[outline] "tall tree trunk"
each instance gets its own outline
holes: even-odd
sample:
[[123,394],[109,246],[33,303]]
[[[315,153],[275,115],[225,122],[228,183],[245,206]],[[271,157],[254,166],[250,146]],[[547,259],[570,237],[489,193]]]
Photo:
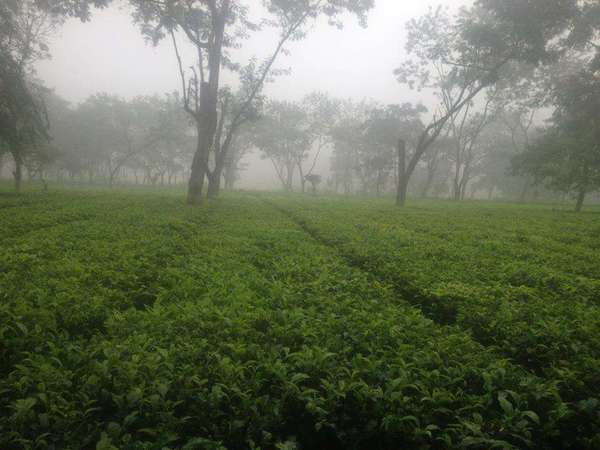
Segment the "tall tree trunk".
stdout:
[[462,152],[462,148],[460,143],[455,136],[455,143],[456,147],[455,158],[456,158],[454,174],[453,182],[453,186],[452,197],[454,201],[459,201],[461,193],[461,176],[462,160],[461,156]]
[[424,198],[427,198],[433,182],[435,175],[435,171],[433,170],[428,170],[427,177],[425,184],[423,188],[421,196]]
[[457,179],[458,178],[455,178],[453,184],[453,197],[452,197],[454,201],[459,201],[460,199],[461,193],[461,189],[460,184]]
[[16,149],[12,152],[14,160],[15,165],[15,169],[13,173],[15,184],[15,191],[20,194],[21,190],[23,171],[23,161],[21,156],[20,149]]
[[202,203],[202,197],[204,181],[208,171],[209,150],[210,146],[209,140],[215,136],[207,137],[210,132],[209,127],[204,124],[204,120],[199,118],[197,126],[198,133],[197,142],[197,147],[193,159],[190,176],[188,184],[188,191],[187,202],[191,205],[197,205]]
[[578,193],[577,197],[577,201],[575,209],[575,212],[581,212],[585,199],[587,193],[585,188],[581,188]]
[[398,166],[398,180],[396,200],[396,206],[404,206],[406,201],[409,177],[411,175],[406,172],[406,144],[404,140],[400,139],[398,142],[397,152]]
[[301,186],[301,192],[304,194],[306,191],[306,180],[303,169],[301,160],[300,160],[296,162],[298,163],[297,164],[299,175]]
[[229,165],[225,168],[224,175],[224,186],[226,190],[230,191],[234,189],[235,181],[235,172],[233,168]]
[[520,202],[525,202],[530,186],[530,182],[529,179],[526,179],[521,192],[519,199]]
[[[188,186],[187,202],[191,205],[197,205],[201,203],[204,180],[209,171],[209,161],[210,151],[214,143],[218,120],[217,106],[223,42],[226,16],[212,17],[217,23],[214,28],[214,41],[208,50],[208,67],[209,77],[207,82],[203,81],[200,82],[199,110],[193,115],[197,126],[197,147],[194,156]],[[223,11],[229,11],[229,0],[224,0]]]
[[461,178],[461,181],[459,187],[459,193],[460,197],[459,198],[461,201],[465,199],[466,195],[467,187],[470,180],[470,170],[468,166],[464,169],[462,180]]
[[287,163],[287,168],[286,166],[287,173],[285,185],[286,185],[286,191],[291,193],[292,191],[293,193],[293,179],[295,170],[295,166],[293,162],[289,163]]
[[215,170],[207,176],[208,180],[207,197],[210,198],[215,198],[220,194],[221,174],[222,170],[218,170],[215,167]]

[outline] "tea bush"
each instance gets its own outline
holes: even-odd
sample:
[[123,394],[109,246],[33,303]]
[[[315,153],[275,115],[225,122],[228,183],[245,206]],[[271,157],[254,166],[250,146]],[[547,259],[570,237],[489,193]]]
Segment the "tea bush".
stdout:
[[544,207],[478,203],[465,205],[424,202],[400,211],[376,201],[355,203],[348,201],[341,203],[323,199],[310,201],[271,199],[266,200],[287,214],[315,238],[334,249],[349,263],[370,273],[394,287],[396,291],[438,324],[452,325],[469,332],[476,341],[544,379],[555,381],[578,422],[587,424],[594,429],[600,428],[600,414],[597,383],[600,378],[600,314],[598,299],[600,291],[600,234],[596,233],[600,221],[597,212],[579,215]]
[[[27,195],[21,200],[0,198],[0,218],[3,232],[0,250],[0,449],[105,449],[328,448],[382,449],[599,448],[598,394],[593,382],[598,366],[595,255],[584,247],[597,237],[586,232],[592,221],[568,217],[569,243],[554,230],[563,226],[550,210],[482,207],[483,221],[474,208],[469,219],[439,204],[398,212],[384,204],[235,194],[200,208],[187,208],[179,195],[121,192],[116,190]],[[532,224],[532,230],[509,228],[509,212]],[[538,231],[546,225],[549,244],[537,242]],[[522,249],[507,249],[512,232]],[[480,276],[485,267],[495,267],[497,273]],[[490,232],[493,244],[477,237]]]

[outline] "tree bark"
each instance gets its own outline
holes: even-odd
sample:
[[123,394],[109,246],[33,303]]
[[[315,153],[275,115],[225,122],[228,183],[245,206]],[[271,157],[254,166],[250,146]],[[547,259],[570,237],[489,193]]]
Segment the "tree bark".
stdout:
[[422,192],[421,196],[424,198],[427,198],[433,182],[435,175],[435,171],[431,170],[428,170],[427,178],[424,186]]
[[13,156],[15,165],[15,169],[13,173],[15,184],[15,190],[17,193],[21,193],[22,179],[23,161],[19,150],[17,149],[13,152]]
[[398,142],[397,154],[398,160],[398,180],[396,200],[396,206],[404,206],[406,201],[408,182],[410,174],[406,173],[406,144],[404,140],[400,139]]
[[286,168],[287,172],[286,181],[285,183],[287,192],[293,192],[293,180],[295,168],[293,162],[292,163],[288,163]]
[[586,194],[587,193],[585,188],[581,188],[578,193],[576,206],[575,208],[575,212],[579,213],[582,209],[585,200]]
[[234,189],[235,181],[235,172],[234,168],[228,165],[225,169],[224,172],[224,186],[226,190],[231,191]]
[[[197,128],[198,132],[197,141],[197,147],[193,159],[190,176],[188,184],[188,191],[187,202],[191,205],[197,205],[202,203],[202,196],[204,183],[208,170],[208,162],[210,145],[209,140],[214,136],[207,137],[210,133],[210,129],[202,118],[198,118]],[[216,113],[216,103],[215,105],[215,115]]]
[[213,199],[218,196],[220,191],[221,175],[222,170],[215,170],[207,176],[208,180],[207,197]]
[[229,13],[229,1],[225,0],[222,7],[223,13],[212,19],[215,21],[213,42],[208,51],[208,71],[209,75],[208,82],[201,80],[199,88],[200,92],[198,109],[192,114],[196,122],[197,128],[197,147],[193,159],[188,188],[187,204],[196,205],[201,204],[204,180],[209,170],[208,166],[210,150],[213,146],[217,127],[218,117],[217,106],[220,74],[225,25],[227,17],[225,15]]
[[526,179],[522,190],[519,199],[519,201],[523,203],[526,199],[530,187],[530,183],[528,179]]

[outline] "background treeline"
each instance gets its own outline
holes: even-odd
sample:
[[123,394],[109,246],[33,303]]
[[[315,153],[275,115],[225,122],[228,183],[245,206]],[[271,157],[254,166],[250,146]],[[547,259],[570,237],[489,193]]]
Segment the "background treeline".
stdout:
[[[397,204],[403,205],[407,195],[447,197],[457,200],[474,197],[528,200],[574,198],[579,211],[586,200],[597,194],[600,184],[600,6],[594,1],[561,0],[505,3],[492,0],[481,0],[456,12],[441,7],[407,23],[406,57],[394,72],[400,84],[426,93],[435,100],[429,110],[418,104],[390,105],[334,99],[323,93],[313,93],[296,102],[265,98],[263,86],[282,73],[274,64],[288,41],[304,38],[310,22],[323,15],[339,25],[339,14],[354,12],[362,25],[373,2],[270,2],[269,20],[253,23],[243,2],[173,2],[173,8],[152,2],[130,1],[133,17],[145,37],[155,42],[171,36],[182,82],[180,94],[123,100],[104,93],[70,108],[35,79],[34,62],[48,56],[48,38],[69,15],[88,20],[91,6],[106,6],[111,1],[9,0],[0,4],[0,153],[13,175],[18,191],[24,174],[41,180],[53,175],[59,179],[156,184],[188,181],[188,203],[198,204],[204,196],[216,197],[222,186],[233,188],[247,153],[254,150],[271,163],[284,190],[302,189],[377,195],[395,191]],[[266,23],[282,34],[271,56],[263,61],[235,62],[229,52]],[[176,43],[182,39],[197,50],[198,60],[188,67]],[[219,82],[221,68],[236,73],[239,80],[236,92]],[[323,170],[322,158],[331,157],[330,171]]]
[[38,178],[44,181],[49,178],[59,181],[98,183],[115,183],[172,184],[183,176],[191,158],[192,142],[188,122],[181,108],[177,94],[160,97],[139,97],[128,101],[106,94],[94,95],[75,107],[70,107],[68,103],[50,92],[44,99],[50,124],[51,141],[45,146],[27,146],[22,153],[23,164],[30,179]]
[[[225,189],[234,189],[246,166],[245,159],[251,152],[270,162],[283,191],[326,192],[379,196],[394,193],[398,183],[398,135],[405,137],[408,151],[413,153],[419,137],[425,128],[426,108],[418,104],[383,105],[373,101],[340,100],[316,91],[297,102],[272,100],[261,104],[252,120],[247,121],[235,135],[222,175]],[[168,185],[181,184],[187,181],[195,147],[195,130],[181,107],[181,100],[176,92],[165,96],[139,97],[129,100],[106,94],[98,94],[73,107],[50,91],[44,97],[50,124],[51,141],[46,146],[29,146],[23,154],[24,171],[28,178],[72,183]],[[512,104],[500,91],[485,104],[472,106],[443,130],[442,135],[425,152],[409,184],[409,192],[412,197],[509,199],[522,201],[565,200],[574,188],[569,177],[577,178],[577,160],[572,161],[572,167],[555,167],[562,172],[552,173],[551,150],[557,152],[556,158],[569,157],[568,149],[586,149],[573,142],[573,148],[559,130],[558,109],[546,126],[536,116],[549,114],[548,109]],[[4,156],[4,176],[14,165]],[[322,171],[328,163],[329,171]]]

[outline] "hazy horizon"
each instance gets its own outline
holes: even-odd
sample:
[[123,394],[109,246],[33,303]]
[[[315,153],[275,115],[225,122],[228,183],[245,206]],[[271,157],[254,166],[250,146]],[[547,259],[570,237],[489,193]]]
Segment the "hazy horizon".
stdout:
[[[354,16],[346,16],[343,29],[339,30],[322,21],[315,24],[305,39],[285,45],[290,55],[281,55],[275,67],[290,69],[290,74],[277,77],[274,82],[266,85],[264,92],[268,98],[295,101],[314,91],[322,91],[338,98],[358,100],[371,99],[384,104],[411,102],[421,103],[431,109],[435,103],[429,93],[412,91],[406,86],[398,83],[393,73],[405,56],[405,23],[427,12],[428,8],[442,5],[455,9],[473,2],[462,0],[425,0],[421,2],[399,2],[395,0],[378,0],[368,15],[367,28],[362,28]],[[51,40],[50,51],[52,58],[37,63],[37,74],[49,88],[74,105],[97,93],[104,92],[128,98],[180,91],[180,82],[171,41],[165,40],[154,46],[144,40],[127,7],[120,1],[103,10],[95,10],[89,23],[83,23],[76,19],[69,19]],[[262,161],[256,151],[244,159],[250,168],[242,174],[239,187],[254,188],[271,188],[278,185],[277,177],[268,161]],[[272,52],[276,39],[273,30],[265,30],[248,39],[238,53],[245,62],[252,57],[265,58]],[[329,152],[323,152],[316,169],[325,176],[329,171]],[[179,39],[185,61],[193,62],[191,46],[185,46],[185,37]],[[223,79],[225,85],[236,85],[236,76],[225,70]]]

